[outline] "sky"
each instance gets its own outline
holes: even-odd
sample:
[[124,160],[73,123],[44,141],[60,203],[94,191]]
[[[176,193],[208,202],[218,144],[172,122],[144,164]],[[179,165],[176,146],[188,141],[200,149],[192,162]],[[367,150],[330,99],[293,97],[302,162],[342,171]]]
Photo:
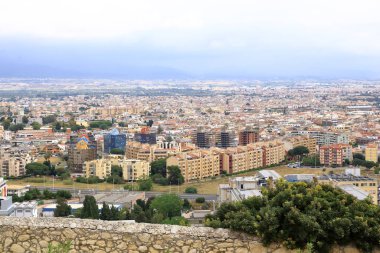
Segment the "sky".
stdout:
[[296,78],[337,79],[345,78],[358,79],[380,79],[380,1],[375,0],[218,0],[74,0],[14,0],[0,2],[0,77],[79,77],[141,79],[292,79]]

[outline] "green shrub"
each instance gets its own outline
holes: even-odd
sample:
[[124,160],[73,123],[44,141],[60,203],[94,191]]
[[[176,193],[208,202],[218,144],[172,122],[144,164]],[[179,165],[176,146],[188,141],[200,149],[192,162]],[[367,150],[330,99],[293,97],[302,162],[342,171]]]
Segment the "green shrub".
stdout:
[[206,217],[206,226],[228,228],[252,234],[261,237],[262,242],[266,245],[279,242],[292,249],[304,249],[311,248],[316,252],[328,252],[334,244],[346,245],[354,244],[364,252],[370,252],[376,247],[380,247],[380,233],[374,231],[380,230],[380,207],[372,204],[369,199],[359,200],[337,188],[327,185],[320,185],[312,183],[291,183],[280,180],[276,182],[276,187],[262,190],[262,196],[249,198],[240,202],[228,203],[223,203],[214,215]]
[[185,193],[194,194],[198,193],[197,192],[197,188],[196,188],[192,186],[189,187],[188,186],[185,190]]
[[205,198],[203,197],[199,197],[198,198],[197,197],[195,201],[197,202],[195,203],[205,203]]

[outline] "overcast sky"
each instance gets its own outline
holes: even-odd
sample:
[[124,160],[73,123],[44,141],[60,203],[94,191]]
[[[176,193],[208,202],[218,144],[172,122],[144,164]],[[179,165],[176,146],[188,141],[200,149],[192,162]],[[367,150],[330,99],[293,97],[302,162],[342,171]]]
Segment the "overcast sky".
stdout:
[[130,78],[232,78],[270,78],[359,78],[363,79],[380,78],[380,0],[353,1],[349,0],[214,0],[133,0],[67,0],[63,1],[47,0],[11,0],[0,2],[0,76],[40,76]]

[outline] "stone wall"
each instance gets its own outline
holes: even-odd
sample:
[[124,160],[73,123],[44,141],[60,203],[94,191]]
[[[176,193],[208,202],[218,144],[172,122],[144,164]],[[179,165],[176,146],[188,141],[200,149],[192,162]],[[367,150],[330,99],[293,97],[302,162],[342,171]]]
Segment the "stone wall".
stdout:
[[[241,233],[234,232],[224,229],[219,229],[150,224],[140,224],[127,221],[108,221],[61,218],[32,218],[0,217],[0,251],[21,253],[32,252],[46,252],[49,244],[55,245],[62,242],[72,241],[72,252],[92,252],[96,253],[115,252],[186,252],[190,253],[203,252],[234,252],[241,253],[248,252],[290,252],[277,245],[267,248],[263,247],[257,238]],[[353,248],[342,249],[338,248],[333,252],[359,252]]]

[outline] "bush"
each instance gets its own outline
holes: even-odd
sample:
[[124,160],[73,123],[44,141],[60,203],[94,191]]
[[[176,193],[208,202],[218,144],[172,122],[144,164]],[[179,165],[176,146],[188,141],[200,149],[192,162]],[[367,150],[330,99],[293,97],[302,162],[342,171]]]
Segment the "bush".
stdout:
[[191,187],[187,187],[185,190],[185,193],[194,194],[198,193],[197,192],[197,188],[190,186]]
[[161,185],[169,185],[169,180],[161,175],[162,174],[155,174],[151,177],[153,181],[153,182]]
[[139,189],[141,191],[151,191],[152,189],[152,181],[149,177],[148,179],[143,179],[138,181]]
[[68,191],[64,190],[58,190],[56,193],[56,197],[59,198],[68,199],[72,198],[72,194]]
[[352,243],[364,252],[370,252],[376,247],[380,246],[380,233],[369,231],[377,231],[380,227],[380,207],[372,204],[370,200],[359,200],[337,188],[327,185],[319,185],[312,183],[289,183],[282,180],[276,182],[276,187],[262,190],[263,196],[249,198],[240,202],[224,203],[218,209],[215,214],[207,217],[206,222],[207,226],[228,228],[252,234],[261,237],[262,242],[266,245],[273,243],[282,243],[290,249],[304,249],[311,246],[315,252],[328,252],[334,244],[346,245]]
[[205,198],[203,197],[200,197],[196,198],[196,203],[205,203]]

